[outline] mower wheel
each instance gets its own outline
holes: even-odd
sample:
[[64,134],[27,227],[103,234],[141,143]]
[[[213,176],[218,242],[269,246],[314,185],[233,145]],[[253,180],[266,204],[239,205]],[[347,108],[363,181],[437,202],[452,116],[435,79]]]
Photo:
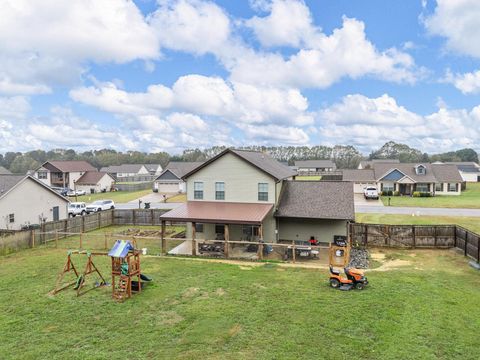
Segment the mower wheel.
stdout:
[[358,290],[363,290],[365,288],[365,284],[360,282],[358,282],[357,284],[356,282],[355,288]]
[[338,288],[340,286],[340,282],[339,280],[335,278],[331,278],[330,281],[330,286],[333,288]]

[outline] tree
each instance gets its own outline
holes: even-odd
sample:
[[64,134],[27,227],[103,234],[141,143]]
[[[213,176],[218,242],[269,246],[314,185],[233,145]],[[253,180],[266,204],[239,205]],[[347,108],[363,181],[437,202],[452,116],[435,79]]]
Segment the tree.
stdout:
[[395,143],[394,140],[386,143],[378,150],[371,153],[369,157],[370,160],[375,159],[398,159],[402,162],[421,162],[424,157],[421,151],[410,147],[408,145],[404,144]]

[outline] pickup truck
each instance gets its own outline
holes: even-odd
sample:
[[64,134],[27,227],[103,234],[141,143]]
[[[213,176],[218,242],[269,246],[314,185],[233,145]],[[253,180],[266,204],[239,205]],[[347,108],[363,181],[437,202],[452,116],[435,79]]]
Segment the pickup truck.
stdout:
[[88,214],[99,211],[113,209],[115,208],[115,203],[111,200],[98,200],[86,206],[86,211]]
[[374,187],[366,187],[364,190],[364,195],[365,199],[377,199],[378,201],[379,197],[378,190]]

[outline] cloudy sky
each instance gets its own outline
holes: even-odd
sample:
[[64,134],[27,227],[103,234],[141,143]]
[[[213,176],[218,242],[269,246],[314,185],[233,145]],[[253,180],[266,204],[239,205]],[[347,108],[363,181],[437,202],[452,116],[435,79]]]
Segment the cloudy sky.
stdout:
[[429,153],[467,147],[480,151],[480,0],[271,0],[211,0],[85,0],[81,1],[61,0],[0,0],[0,152],[58,148],[135,150],[180,152],[186,148],[220,145],[314,145],[351,144],[366,152],[390,140],[406,143]]

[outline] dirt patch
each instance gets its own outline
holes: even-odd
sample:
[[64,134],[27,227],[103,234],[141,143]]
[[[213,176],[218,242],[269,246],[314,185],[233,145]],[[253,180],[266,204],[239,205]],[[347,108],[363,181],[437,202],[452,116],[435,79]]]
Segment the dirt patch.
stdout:
[[243,327],[239,324],[235,324],[232,328],[229,329],[228,334],[229,337],[233,337],[237,335],[237,334],[241,332],[242,328]]
[[190,298],[196,296],[199,292],[199,290],[201,289],[192,287],[185,290],[182,295],[183,298]]
[[393,260],[384,262],[381,266],[375,269],[371,269],[370,271],[388,271],[396,269],[403,267],[412,265],[410,261],[406,260],[398,259]]
[[[150,230],[134,228],[129,228],[119,233],[122,235],[128,236],[149,237],[161,237],[161,231],[160,229],[156,230]],[[165,237],[171,237],[171,235],[175,234],[176,230],[168,227],[166,227],[165,232]]]
[[239,269],[242,270],[252,270],[252,266],[239,266]]
[[184,320],[184,318],[175,312],[173,311],[165,311],[157,313],[157,325],[164,326],[171,326],[176,324]]
[[226,293],[224,289],[223,288],[219,288],[215,291],[215,295],[220,296],[224,296]]

